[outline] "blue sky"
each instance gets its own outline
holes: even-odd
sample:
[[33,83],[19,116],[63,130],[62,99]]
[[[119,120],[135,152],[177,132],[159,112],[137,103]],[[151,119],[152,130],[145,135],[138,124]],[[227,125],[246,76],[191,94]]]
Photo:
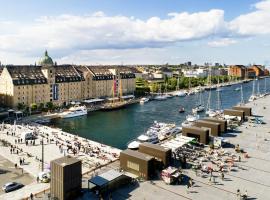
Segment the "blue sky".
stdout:
[[201,64],[205,62],[217,62],[229,64],[247,64],[251,63],[262,64],[269,64],[270,58],[270,0],[264,0],[165,0],[52,0],[41,1],[31,0],[12,0],[6,1],[0,0],[1,11],[0,16],[0,61],[4,64],[30,64],[36,62],[47,48],[53,59],[59,63],[92,64],[157,64],[170,63],[175,64],[190,61]]

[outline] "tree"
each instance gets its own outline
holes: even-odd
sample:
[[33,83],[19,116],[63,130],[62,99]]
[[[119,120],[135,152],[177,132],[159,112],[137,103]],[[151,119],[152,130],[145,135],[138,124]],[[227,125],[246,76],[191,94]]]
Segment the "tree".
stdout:
[[19,104],[17,106],[18,110],[23,110],[25,107],[25,105],[21,103],[17,103]]
[[31,110],[33,111],[37,110],[38,107],[37,104],[33,103],[31,106]]
[[42,104],[41,102],[38,106],[39,111],[40,110],[43,110],[44,106],[43,102]]
[[49,110],[51,110],[55,107],[54,106],[52,102],[48,102],[47,101],[46,106]]

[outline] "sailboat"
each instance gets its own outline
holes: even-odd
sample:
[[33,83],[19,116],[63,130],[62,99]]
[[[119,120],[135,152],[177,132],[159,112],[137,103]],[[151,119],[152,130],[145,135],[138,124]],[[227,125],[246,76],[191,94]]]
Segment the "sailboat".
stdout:
[[156,100],[165,100],[168,98],[166,96],[162,94],[161,89],[161,84],[160,86],[158,95],[153,98]]
[[218,82],[216,91],[221,92],[219,91],[223,91],[223,89],[220,84],[219,79],[219,75],[218,77]]
[[202,104],[202,99],[201,88],[199,91],[199,103],[195,106],[196,107],[192,109],[192,112],[195,113],[201,112],[205,110],[205,108]]
[[241,106],[245,104],[245,103],[243,95],[243,91],[242,84],[240,88],[241,94],[241,100],[239,104]]
[[175,96],[182,97],[186,96],[186,93],[182,91],[181,92],[179,87],[180,81],[180,76],[178,76],[176,88],[175,92],[172,94]]
[[167,90],[167,84],[166,82],[165,87],[164,96],[167,98],[172,98],[173,96],[168,93]]
[[[114,83],[112,87],[112,98],[108,100],[110,100],[112,101],[111,103],[107,103],[102,106],[101,109],[104,110],[108,110],[106,111],[118,109],[125,107],[128,103],[128,102],[122,99],[122,82],[120,78],[119,83],[118,91],[116,91],[116,81],[113,77],[113,81]],[[116,95],[115,97],[116,93],[118,93],[117,96]]]
[[[209,116],[210,117],[214,117],[218,114],[211,108],[211,90],[210,88],[209,92],[208,100],[206,108],[206,110],[205,114]],[[211,89],[212,85],[211,87],[211,66],[209,69],[208,82],[210,86]]]
[[253,82],[252,94],[249,99],[248,101],[251,102],[257,99],[257,95],[255,95],[255,79]]
[[218,115],[223,113],[223,110],[221,109],[222,105],[221,104],[221,100],[220,91],[217,91],[217,110],[215,110],[216,114]]
[[196,93],[193,91],[192,92],[191,85],[191,81],[189,76],[189,83],[188,94],[186,95],[192,95]]

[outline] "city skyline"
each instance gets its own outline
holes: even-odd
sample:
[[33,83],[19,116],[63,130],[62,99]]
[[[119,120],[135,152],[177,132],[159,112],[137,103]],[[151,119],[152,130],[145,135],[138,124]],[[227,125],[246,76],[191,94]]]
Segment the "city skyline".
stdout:
[[227,1],[223,0],[219,1],[209,0],[202,1],[192,0],[188,2],[173,0],[169,2],[159,1],[125,1],[119,0],[109,1],[67,1],[61,0],[56,2],[52,1],[40,2],[28,1],[28,3],[14,0],[7,2],[0,1],[5,8],[0,15],[0,60],[2,64],[35,64],[46,48],[57,63],[92,64],[162,64],[166,63],[175,64],[191,61],[200,64],[205,62],[233,64],[269,64],[270,36],[270,0],[259,1],[251,0]]

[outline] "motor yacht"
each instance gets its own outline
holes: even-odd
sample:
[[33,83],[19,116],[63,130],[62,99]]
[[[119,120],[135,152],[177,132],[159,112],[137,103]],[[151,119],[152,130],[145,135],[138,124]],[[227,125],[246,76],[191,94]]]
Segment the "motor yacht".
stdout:
[[193,124],[194,123],[186,120],[183,122],[182,122],[181,126],[184,127],[192,126]]
[[149,98],[144,97],[140,99],[140,104],[144,104],[144,103],[149,101]]
[[217,116],[217,113],[213,110],[211,109],[207,111],[204,113],[210,117],[214,117]]
[[257,99],[257,96],[255,95],[251,95],[248,101],[251,102]]
[[193,122],[199,119],[199,115],[187,115],[186,120],[190,122]]
[[74,106],[68,109],[69,110],[62,112],[64,113],[62,113],[58,115],[62,118],[71,118],[80,116],[87,115],[87,108],[84,106]]
[[186,96],[186,93],[182,91],[176,91],[172,94],[175,96],[182,97]]
[[205,110],[205,107],[203,105],[200,105],[196,106],[196,107],[192,109],[192,112],[195,114],[199,112],[201,112]]
[[168,98],[164,95],[158,95],[153,98],[156,100],[161,100],[159,101],[163,100],[166,100]]

